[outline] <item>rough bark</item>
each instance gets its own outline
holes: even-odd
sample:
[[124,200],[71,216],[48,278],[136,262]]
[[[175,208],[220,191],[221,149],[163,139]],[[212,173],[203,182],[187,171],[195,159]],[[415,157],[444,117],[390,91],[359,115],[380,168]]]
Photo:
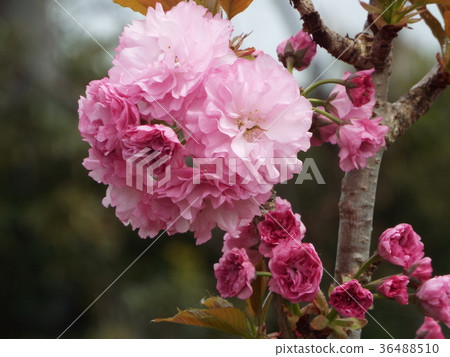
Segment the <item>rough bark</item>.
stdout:
[[392,144],[396,139],[402,135],[418,120],[429,110],[434,101],[442,95],[445,90],[450,84],[450,74],[443,71],[439,64],[436,64],[416,85],[412,87],[410,91],[404,95],[396,102],[390,106],[389,110],[391,115],[389,117],[390,121],[388,123],[390,130],[387,136],[387,141],[388,145]]
[[[373,225],[373,214],[374,210],[379,171],[384,150],[382,149],[373,157],[367,160],[367,165],[364,169],[354,170],[346,173],[342,181],[339,207],[340,219],[338,239],[338,246],[335,273],[335,279],[341,283],[343,276],[353,276],[364,261],[368,259],[370,255],[371,236]],[[379,53],[371,52],[372,61],[377,61],[377,67],[372,76],[376,92],[376,105],[374,109],[375,115],[383,117],[383,122],[387,123],[387,117],[390,113],[387,99],[392,59],[392,42],[396,36],[390,35],[377,35],[383,31],[379,30],[376,36],[380,48],[384,49]],[[348,338],[360,338],[362,330],[352,330]]]
[[354,39],[348,37],[344,37],[328,28],[324,23],[319,14],[310,0],[290,0],[295,9],[299,12],[303,21],[303,29],[311,35],[317,44],[329,52],[332,56],[358,68],[367,69],[373,67],[370,56],[371,50],[372,36],[363,33],[359,35]]

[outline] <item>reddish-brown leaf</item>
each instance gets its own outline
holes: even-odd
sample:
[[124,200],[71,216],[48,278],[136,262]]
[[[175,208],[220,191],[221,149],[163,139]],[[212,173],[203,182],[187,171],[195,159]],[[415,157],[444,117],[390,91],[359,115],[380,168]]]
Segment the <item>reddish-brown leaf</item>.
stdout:
[[128,7],[135,11],[139,12],[145,15],[147,14],[148,7],[155,8],[157,2],[160,2],[164,10],[167,11],[169,10],[183,0],[112,0],[116,3],[124,7]]
[[219,0],[220,5],[227,15],[228,19],[230,19],[242,12],[254,1],[252,0]]

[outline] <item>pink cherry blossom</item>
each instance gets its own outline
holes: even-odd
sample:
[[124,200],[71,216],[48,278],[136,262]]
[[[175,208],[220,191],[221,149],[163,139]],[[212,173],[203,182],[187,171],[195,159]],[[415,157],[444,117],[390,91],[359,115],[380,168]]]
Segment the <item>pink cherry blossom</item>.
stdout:
[[356,279],[353,279],[342,284],[342,285],[335,287],[330,295],[329,304],[343,317],[347,317],[364,318],[366,313],[373,303],[373,296],[370,291],[362,287]]
[[432,277],[432,273],[433,271],[431,263],[431,258],[427,257],[424,257],[417,262],[408,269],[405,274],[409,275],[411,282],[412,286],[417,286],[422,283],[428,280]]
[[[321,114],[314,112],[312,124],[311,131],[313,135],[311,139],[311,146],[319,146],[327,142],[329,142],[332,137],[336,140],[335,138],[336,132],[338,128],[338,124],[335,123],[328,118]],[[325,110],[325,108],[319,106],[318,109]]]
[[392,228],[385,230],[379,238],[378,247],[378,253],[383,259],[393,264],[401,266],[405,269],[407,269],[420,260],[424,255],[424,246],[419,235],[417,234],[409,224],[402,223]]
[[291,240],[287,240],[277,245],[273,250],[273,255],[269,262],[269,269],[272,274],[272,277],[269,282],[269,289],[273,292],[277,293],[293,303],[301,302],[308,302],[313,300],[319,291],[319,287],[323,272],[322,262],[316,252],[313,245],[309,243],[301,243]]
[[171,179],[161,189],[164,196],[170,198],[174,205],[178,206],[183,215],[190,223],[190,230],[194,232],[198,244],[202,244],[211,238],[211,230],[216,226],[234,236],[238,233],[239,227],[248,225],[256,215],[260,215],[260,205],[267,201],[271,195],[271,185],[261,185],[256,182],[245,184],[238,180],[235,184],[225,173],[210,172],[186,167],[180,169],[176,169],[171,172]]
[[317,46],[309,34],[301,30],[293,36],[283,41],[278,45],[276,50],[278,58],[283,65],[287,68],[288,66],[287,62],[289,57],[291,57],[293,61],[293,67],[299,71],[306,69],[310,64],[315,56],[317,51]]
[[224,243],[223,247],[222,252],[225,253],[234,248],[241,248],[245,249],[249,258],[252,263],[256,265],[260,260],[262,256],[257,250],[257,246],[260,242],[260,238],[258,234],[254,223],[252,221],[250,224],[238,228],[237,234],[233,235],[228,232],[224,236]]
[[184,164],[185,155],[183,155],[184,149],[174,131],[170,128],[164,125],[158,124],[153,125],[142,125],[130,128],[125,133],[122,144],[124,148],[122,151],[122,155],[125,160],[129,159],[137,154],[142,153],[142,150],[149,149],[149,152],[145,154],[149,158],[156,154],[154,159],[148,162],[149,165],[153,164],[157,165],[154,170],[154,175],[158,176],[163,173],[168,165],[175,167],[182,167]]
[[219,263],[214,264],[214,273],[217,280],[217,289],[222,297],[226,298],[236,296],[243,300],[247,299],[252,295],[253,291],[251,283],[256,277],[255,267],[250,262],[245,249],[233,248],[227,252],[220,258]]
[[309,148],[311,135],[308,131],[311,125],[312,107],[308,100],[300,96],[296,80],[270,56],[262,54],[252,61],[240,58],[229,67],[225,67],[209,75],[205,82],[205,96],[189,108],[185,118],[186,127],[195,134],[198,143],[191,139],[187,138],[187,148],[198,157],[220,157],[226,159],[225,164],[243,178],[262,183],[275,184],[289,179],[301,170],[301,163],[297,158],[297,154],[300,150],[305,151]]
[[379,285],[377,289],[381,294],[398,302],[399,304],[406,305],[408,304],[408,293],[407,288],[409,280],[408,276],[404,275],[398,276],[397,275],[386,279]]
[[79,128],[81,135],[91,146],[88,158],[84,160],[83,165],[91,171],[90,176],[99,182],[121,186],[125,185],[125,163],[122,158],[121,145],[124,133],[127,129],[140,124],[140,117],[137,105],[137,99],[133,91],[123,86],[111,84],[108,78],[92,81],[86,88],[86,97],[81,97],[79,101]]
[[345,86],[347,94],[351,101],[355,107],[360,107],[370,102],[375,93],[375,90],[371,75],[375,70],[373,67],[372,69],[360,71],[350,75],[345,81]]
[[231,63],[237,58],[229,46],[229,42],[232,29],[230,21],[221,18],[219,14],[214,17],[209,13],[205,7],[198,5],[193,1],[187,2],[182,1],[165,13],[161,5],[157,4],[155,9],[149,7],[145,20],[134,20],[131,26],[126,27],[120,39],[120,43],[116,50],[117,54],[113,62],[114,67],[108,72],[112,82],[137,87],[140,91],[141,100],[139,106],[142,114],[155,119],[163,119],[172,125],[173,117],[180,118],[185,109],[197,94],[206,74],[212,69],[225,63]]
[[[337,84],[330,94],[328,99],[332,108],[331,113],[336,116],[343,120],[356,119],[368,119],[372,118],[373,114],[373,109],[375,105],[376,101],[375,96],[375,92],[370,92],[370,100],[366,103],[358,107],[352,102],[347,93],[345,85]],[[346,71],[343,76],[342,80],[346,80],[352,75],[350,71]]]
[[[328,111],[333,115],[343,121],[343,125],[338,125],[322,115],[316,114],[313,122],[314,137],[312,141],[312,145],[320,145],[325,142],[329,142],[333,144],[338,144],[340,148],[339,156],[341,169],[346,172],[351,170],[365,167],[368,158],[375,155],[385,143],[385,136],[389,129],[387,126],[381,124],[381,117],[371,119],[373,115],[373,108],[375,104],[375,91],[369,91],[363,93],[365,100],[359,100],[357,107],[347,95],[346,87],[343,85],[337,85],[331,93],[328,99]],[[346,72],[343,77],[343,80],[348,80],[350,84],[353,78],[350,72]],[[367,73],[360,75],[367,79]]]
[[365,168],[367,159],[375,155],[385,143],[385,136],[388,130],[388,126],[380,125],[382,117],[371,119],[351,119],[346,123],[338,128],[337,133],[335,137],[330,138],[330,142],[334,144],[338,144],[340,148],[339,156],[340,160],[340,168],[346,172],[354,169]]
[[422,324],[416,332],[416,339],[445,339],[444,335],[443,335],[441,327],[438,322],[434,320],[435,319],[429,317],[425,317],[424,323]]
[[258,250],[266,257],[271,257],[273,248],[283,241],[290,240],[296,240],[300,242],[306,233],[306,229],[302,222],[299,214],[293,214],[290,203],[286,200],[276,197],[275,204],[275,210],[266,212],[264,218],[257,226],[261,239],[261,243]]
[[444,323],[450,328],[450,275],[445,275],[443,276],[437,276],[423,283],[416,292],[416,297],[422,310],[425,315],[433,318]]

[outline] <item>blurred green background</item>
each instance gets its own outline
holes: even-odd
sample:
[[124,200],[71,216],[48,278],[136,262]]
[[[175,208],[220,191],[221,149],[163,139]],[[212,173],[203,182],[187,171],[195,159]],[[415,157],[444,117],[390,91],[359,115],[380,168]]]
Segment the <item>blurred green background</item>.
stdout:
[[[96,43],[74,25],[72,20],[51,0],[22,0],[18,2],[0,2],[0,260],[2,264],[0,274],[0,338],[55,338],[152,242],[140,238],[116,219],[112,208],[106,209],[100,204],[106,189],[89,178],[81,163],[89,147],[78,134],[77,101],[88,82],[106,75],[110,60]],[[201,297],[216,293],[212,266],[220,257],[222,232],[217,231],[210,242],[198,247],[190,234],[171,237],[164,236],[67,331],[64,338],[171,338],[228,337],[221,333],[200,328],[149,322],[154,318],[174,315],[176,308],[198,307]],[[449,274],[450,222],[450,126],[449,109],[450,91],[447,91],[430,112],[386,153],[382,167],[375,214],[374,239],[385,229],[401,222],[411,223],[424,240],[427,255],[431,257],[436,275]],[[313,157],[326,183],[322,186],[309,180],[300,186],[291,184],[278,186],[277,193],[291,201],[296,211],[300,213],[308,230],[307,240],[314,243],[328,271],[333,272],[338,222],[337,204],[342,173],[339,169],[336,148],[325,146],[312,149],[302,157]],[[393,101],[419,79],[434,62],[435,55],[398,41],[391,94]],[[390,301],[379,301],[372,315],[396,338],[411,338],[423,319],[413,306],[402,306]],[[110,51],[117,45],[117,36],[121,30],[114,18],[119,8],[108,14],[96,9],[108,22],[99,24],[118,26],[116,35],[102,39],[101,43]],[[367,338],[387,338],[386,333],[371,320],[362,335]],[[379,274],[398,271],[387,267]],[[324,279],[323,288],[328,288],[329,279]],[[268,329],[274,331],[273,318]],[[316,66],[312,70],[323,70]]]

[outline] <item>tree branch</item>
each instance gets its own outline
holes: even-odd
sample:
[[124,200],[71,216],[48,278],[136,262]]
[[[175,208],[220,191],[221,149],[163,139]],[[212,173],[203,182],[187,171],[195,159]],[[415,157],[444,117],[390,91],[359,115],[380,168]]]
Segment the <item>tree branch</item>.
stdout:
[[294,8],[299,12],[304,23],[303,25],[304,31],[309,33],[317,44],[327,50],[332,56],[356,67],[362,69],[368,69],[373,67],[370,55],[371,49],[372,36],[368,34],[360,34],[355,40],[348,37],[344,37],[328,28],[323,22],[319,13],[315,10],[314,6],[310,0],[289,0]]
[[391,56],[393,44],[393,40],[398,36],[398,32],[404,27],[392,25],[387,25],[380,28],[376,33],[374,37],[371,53],[373,65],[377,71],[383,71],[385,67],[390,67],[392,59]]
[[286,314],[284,310],[284,299],[278,294],[273,293],[273,299],[275,307],[277,319],[278,324],[282,338],[288,339],[292,339],[296,337],[295,336],[294,332],[290,328]]
[[428,112],[431,106],[443,93],[450,84],[450,74],[442,70],[439,64],[436,64],[416,85],[412,87],[410,91],[404,95],[396,102],[390,106],[391,114],[388,124],[390,128],[386,138],[388,144],[392,144],[396,139],[402,135],[421,117]]

